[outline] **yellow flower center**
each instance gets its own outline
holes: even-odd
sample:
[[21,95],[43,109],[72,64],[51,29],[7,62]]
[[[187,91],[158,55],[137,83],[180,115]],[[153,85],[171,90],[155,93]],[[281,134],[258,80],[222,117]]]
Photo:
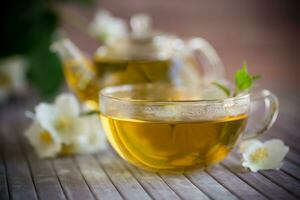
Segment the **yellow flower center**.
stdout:
[[74,153],[74,147],[71,145],[67,145],[63,144],[60,154],[61,155],[70,155]]
[[50,134],[48,133],[50,132],[44,131],[39,135],[40,140],[44,143],[47,144],[52,144],[53,142],[53,140]]
[[58,130],[65,130],[69,128],[70,126],[70,120],[68,118],[64,117],[60,117],[56,122],[56,123],[55,125]]
[[262,160],[263,160],[268,157],[268,152],[266,148],[260,147],[262,148],[258,148],[255,152],[251,154],[251,158],[250,156],[251,162],[252,162],[256,163]]

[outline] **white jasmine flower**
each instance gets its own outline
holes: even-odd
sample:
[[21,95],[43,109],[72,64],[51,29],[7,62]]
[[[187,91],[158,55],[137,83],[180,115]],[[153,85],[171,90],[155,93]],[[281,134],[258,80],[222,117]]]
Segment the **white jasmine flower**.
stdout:
[[89,153],[94,153],[98,151],[106,148],[106,141],[102,126],[99,118],[96,114],[91,116],[87,116],[83,117],[85,121],[87,129],[86,129],[85,133],[80,136],[76,142],[73,143],[74,151],[78,153],[84,153],[82,154]]
[[105,10],[99,10],[96,14],[91,24],[90,25],[90,33],[94,36],[105,42],[111,40],[111,39],[115,39],[127,36],[128,33],[126,24],[124,20],[112,16],[109,11]]
[[36,106],[35,113],[26,112],[26,115],[32,119],[33,123],[25,133],[26,138],[28,139],[30,143],[35,149],[40,157],[53,157],[57,155],[68,155],[76,153],[94,153],[106,147],[106,141],[100,121],[97,115],[85,116],[80,116],[80,105],[74,95],[68,94],[63,94],[57,97],[54,104],[42,103]]
[[43,128],[51,132],[55,132],[61,139],[64,144],[71,144],[79,136],[84,132],[86,123],[79,117],[80,111],[80,106],[77,100],[74,95],[68,94],[62,94],[56,98],[55,104],[40,103],[35,109],[36,115],[37,120]]
[[275,169],[279,169],[282,165],[282,161],[289,150],[289,147],[285,145],[282,141],[278,139],[274,139],[267,141],[263,143],[258,140],[254,139],[253,140],[249,140],[241,143],[239,151],[242,153],[243,159],[242,165],[245,167],[250,169],[251,171],[256,172],[259,170]]
[[28,140],[30,144],[34,147],[39,157],[43,158],[50,157],[54,157],[61,149],[61,143],[59,139],[58,135],[55,134],[55,132],[50,132],[42,128],[38,122],[34,121],[31,125],[25,132],[25,136]]
[[18,56],[13,56],[0,61],[0,102],[6,101],[4,100],[8,98],[8,96],[14,93],[19,93],[23,91],[26,85],[26,61],[24,57]]
[[239,152],[242,153],[246,152],[247,149],[249,149],[249,147],[256,145],[261,145],[262,143],[262,142],[256,139],[248,139],[250,140],[246,140],[240,143],[239,148]]

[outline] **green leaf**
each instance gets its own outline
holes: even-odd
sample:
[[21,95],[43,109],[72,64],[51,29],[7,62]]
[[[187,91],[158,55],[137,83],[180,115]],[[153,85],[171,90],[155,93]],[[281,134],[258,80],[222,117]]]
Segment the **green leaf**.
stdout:
[[[56,2],[62,2],[59,0],[10,0],[6,2],[5,7],[0,18],[0,22],[2,26],[0,33],[1,42],[0,49],[0,57],[5,57],[18,54],[25,56],[29,59],[27,76],[31,84],[36,87],[41,94],[49,97],[54,95],[58,91],[63,79],[61,65],[57,56],[49,51],[49,47],[51,43],[51,39],[58,26],[59,22],[58,16],[52,6]],[[87,5],[94,0],[65,0],[65,1],[82,3]]]
[[[258,80],[262,77],[258,75],[251,76],[248,72],[246,63],[244,63],[241,69],[237,70],[235,74],[235,89],[232,95],[235,96],[239,93],[241,92],[248,91],[252,88],[254,81]],[[229,97],[231,96],[231,92],[229,88],[222,84],[216,81],[215,81],[211,83],[219,88]]]
[[249,74],[247,69],[247,65],[245,62],[242,67],[242,69],[238,70],[237,71],[235,74],[235,78],[236,88],[235,93],[237,93],[250,90],[252,88],[253,84],[253,82],[261,78],[261,76],[256,75],[252,76]]
[[235,74],[235,78],[236,86],[237,91],[242,91],[247,89],[251,87],[252,83],[252,79],[250,75],[248,73],[246,65],[244,64],[242,68],[243,69],[238,70]]
[[254,81],[258,80],[262,78],[260,75],[255,75],[253,76],[252,77],[252,81]]
[[229,97],[231,93],[229,88],[228,88],[222,84],[216,81],[213,81],[212,84],[216,86],[220,89]]
[[42,95],[47,97],[51,97],[56,94],[61,85],[63,78],[62,67],[59,59],[56,54],[50,51],[49,48],[50,41],[46,38],[40,42],[40,44],[33,49],[28,55],[29,60],[28,65],[28,78],[31,84],[36,87]]

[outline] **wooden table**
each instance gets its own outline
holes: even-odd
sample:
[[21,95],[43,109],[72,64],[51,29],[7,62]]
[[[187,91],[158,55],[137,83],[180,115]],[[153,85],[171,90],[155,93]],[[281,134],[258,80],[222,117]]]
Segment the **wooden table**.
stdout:
[[278,122],[266,138],[273,137],[282,138],[291,148],[284,162],[282,169],[278,171],[271,170],[254,173],[248,172],[241,168],[238,155],[234,152],[223,162],[204,171],[200,170],[178,175],[172,175],[148,172],[134,167],[115,155],[111,149],[92,155],[82,155],[43,160],[38,158],[25,139],[22,133],[29,123],[24,116],[25,107],[32,107],[32,97],[15,100],[1,109],[0,128],[0,199],[76,199],[80,200],[97,199],[216,199],[222,200],[227,199],[296,199],[300,197],[300,149],[299,144],[300,138],[298,134],[299,126],[295,118],[283,112]]
[[[298,21],[287,15],[296,9],[293,5],[281,4],[277,1],[243,1],[235,0],[227,1],[181,0],[163,1],[155,0],[149,1],[127,0],[118,1],[102,0],[101,5],[113,11],[116,15],[128,18],[132,13],[140,11],[147,12],[153,15],[156,26],[182,35],[199,35],[203,36],[213,43],[225,63],[229,78],[245,58],[249,63],[251,72],[264,75],[260,87],[269,88],[279,96],[281,107],[279,118],[275,125],[264,138],[280,138],[291,147],[281,169],[277,171],[271,170],[255,173],[247,172],[240,167],[240,162],[237,154],[233,153],[223,162],[204,171],[198,171],[177,175],[170,175],[147,172],[136,168],[123,161],[110,150],[93,155],[75,156],[46,160],[39,160],[22,135],[29,122],[24,116],[24,111],[32,108],[39,100],[31,95],[14,100],[4,106],[0,106],[0,200],[13,199],[77,199],[81,200],[96,199],[218,199],[300,199],[300,134],[299,111],[300,31]],[[97,47],[94,41],[85,37],[68,25],[64,25],[66,29],[71,32],[72,39],[90,53]],[[84,10],[72,6],[69,7],[90,18],[91,12],[97,8]]]

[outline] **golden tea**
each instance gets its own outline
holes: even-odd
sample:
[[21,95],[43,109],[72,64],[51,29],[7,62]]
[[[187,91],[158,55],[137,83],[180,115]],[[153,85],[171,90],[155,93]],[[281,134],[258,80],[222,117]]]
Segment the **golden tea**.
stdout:
[[79,99],[87,104],[91,107],[96,109],[98,104],[98,98],[97,94],[100,89],[97,78],[93,70],[92,64],[87,61],[83,63],[71,60],[64,62],[64,72],[69,88],[77,95]]
[[101,120],[110,142],[116,151],[124,158],[133,164],[144,168],[159,171],[175,171],[180,172],[197,167],[205,167],[223,160],[233,147],[237,141],[246,124],[247,118],[247,114],[243,114],[236,116],[229,116],[219,119],[208,121],[148,121],[129,119],[115,118],[102,115]]
[[171,79],[171,62],[168,60],[130,60],[130,61],[98,59],[92,64],[87,61],[83,63],[76,61],[70,60],[64,63],[64,71],[68,84],[73,92],[75,92],[80,99],[82,101],[94,108],[98,108],[98,94],[100,90],[104,87],[109,86],[126,84],[131,83],[140,83],[163,82],[169,82]]
[[[228,153],[232,150],[241,136],[250,138],[261,134],[270,127],[275,120],[278,112],[278,102],[275,96],[268,91],[264,90],[252,96],[248,93],[239,94],[238,96],[227,98],[223,91],[209,83],[205,83],[197,85],[188,85],[182,86],[158,83],[154,84],[137,84],[108,87],[101,90],[100,95],[100,107],[102,124],[111,145],[121,157],[133,164],[140,167],[156,171],[181,172],[195,168],[204,168],[208,166],[219,162],[225,158]],[[264,119],[258,118],[260,121],[260,126],[254,126],[245,131],[249,115],[253,115],[253,111],[250,106],[254,99],[249,97],[254,97],[265,104],[266,114]]]
[[64,70],[68,85],[73,92],[77,94],[81,101],[86,103],[96,110],[98,107],[98,93],[103,87],[130,84],[143,83],[164,82],[179,85],[194,84],[198,84],[204,80],[208,80],[223,79],[223,66],[213,48],[202,38],[194,38],[190,40],[184,41],[172,35],[166,37],[156,33],[140,37],[134,34],[128,37],[108,42],[101,46],[94,55],[93,59],[87,58],[73,42],[66,38],[62,38],[51,45],[51,50],[57,52],[64,63]]

